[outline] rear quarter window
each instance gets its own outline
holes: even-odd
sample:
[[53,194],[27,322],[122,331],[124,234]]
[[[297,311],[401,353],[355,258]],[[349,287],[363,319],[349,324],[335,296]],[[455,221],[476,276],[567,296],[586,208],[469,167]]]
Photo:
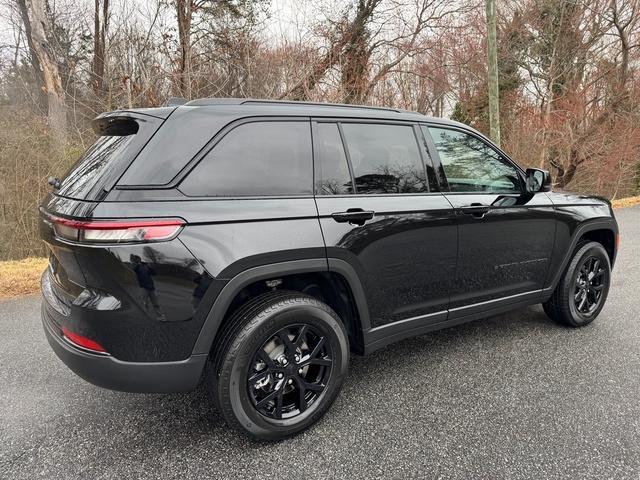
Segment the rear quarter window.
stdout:
[[120,176],[141,150],[163,121],[152,117],[143,118],[121,117],[100,119],[96,121],[98,137],[92,146],[88,148],[76,163],[64,176],[60,187],[55,193],[60,196],[84,200],[93,200],[100,199],[114,181]]
[[229,132],[209,151],[180,184],[179,189],[188,196],[226,197],[237,196],[274,196],[311,194],[313,184],[310,121],[256,121],[239,125]]

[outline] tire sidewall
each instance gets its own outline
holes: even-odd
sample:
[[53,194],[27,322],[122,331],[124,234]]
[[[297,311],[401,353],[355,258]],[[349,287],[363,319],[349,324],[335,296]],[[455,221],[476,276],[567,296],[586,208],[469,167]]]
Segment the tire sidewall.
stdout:
[[[329,307],[321,308],[314,299],[300,298],[274,309],[268,306],[256,315],[257,322],[250,321],[233,342],[223,363],[218,383],[220,406],[231,409],[236,420],[242,428],[259,439],[274,440],[286,437],[306,429],[321,417],[333,402],[339,391],[348,370],[349,350],[344,327]],[[267,340],[284,326],[303,323],[311,326],[325,336],[331,347],[333,354],[333,366],[327,385],[321,395],[305,412],[290,419],[277,420],[265,417],[256,410],[249,396],[247,385],[247,377],[249,366],[257,350]]]

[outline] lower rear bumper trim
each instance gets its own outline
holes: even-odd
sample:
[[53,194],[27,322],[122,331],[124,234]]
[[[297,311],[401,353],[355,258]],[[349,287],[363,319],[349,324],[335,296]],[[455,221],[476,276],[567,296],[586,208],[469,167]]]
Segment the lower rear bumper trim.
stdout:
[[193,390],[199,383],[207,358],[207,354],[193,355],[186,360],[167,362],[125,362],[109,356],[92,354],[73,347],[56,331],[47,317],[48,314],[43,304],[42,313],[43,326],[48,341],[55,353],[65,364],[69,368],[80,377],[91,383],[104,388],[129,392],[148,393],[162,393],[181,392]]

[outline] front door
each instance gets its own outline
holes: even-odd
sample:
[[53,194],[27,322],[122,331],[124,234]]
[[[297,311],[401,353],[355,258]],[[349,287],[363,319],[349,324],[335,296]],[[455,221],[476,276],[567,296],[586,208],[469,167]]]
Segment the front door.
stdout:
[[419,127],[404,123],[378,123],[342,120],[338,121],[316,120],[314,124],[315,191],[320,220],[329,258],[346,260],[358,274],[363,284],[368,305],[371,327],[380,328],[402,320],[411,320],[403,326],[422,326],[446,319],[451,283],[454,279],[457,250],[457,231],[455,215],[448,201],[437,189],[430,160],[427,156]]
[[459,251],[456,276],[451,292],[451,312],[471,310],[475,307],[490,308],[491,303],[499,300],[514,301],[538,295],[543,286],[553,246],[555,233],[554,208],[547,195],[543,193],[530,194],[525,191],[523,174],[507,157],[475,133],[456,128],[434,125],[422,127],[427,140],[436,152],[447,180],[449,191],[445,195],[457,213]]

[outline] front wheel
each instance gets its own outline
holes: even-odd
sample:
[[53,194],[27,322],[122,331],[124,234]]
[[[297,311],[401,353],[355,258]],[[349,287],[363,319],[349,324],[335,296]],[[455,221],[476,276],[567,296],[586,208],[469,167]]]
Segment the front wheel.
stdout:
[[551,297],[543,306],[545,312],[551,319],[572,327],[579,327],[591,323],[598,315],[604,306],[609,290],[611,275],[611,267],[609,258],[607,253],[601,244],[596,242],[588,242],[579,246]]
[[228,423],[261,440],[277,440],[289,437],[311,426],[327,411],[339,392],[347,372],[349,355],[348,342],[344,326],[334,311],[327,305],[312,297],[295,292],[270,292],[250,302],[235,313],[220,334],[221,341],[216,345],[211,373],[216,376],[206,380],[212,388],[215,384],[217,404]]

